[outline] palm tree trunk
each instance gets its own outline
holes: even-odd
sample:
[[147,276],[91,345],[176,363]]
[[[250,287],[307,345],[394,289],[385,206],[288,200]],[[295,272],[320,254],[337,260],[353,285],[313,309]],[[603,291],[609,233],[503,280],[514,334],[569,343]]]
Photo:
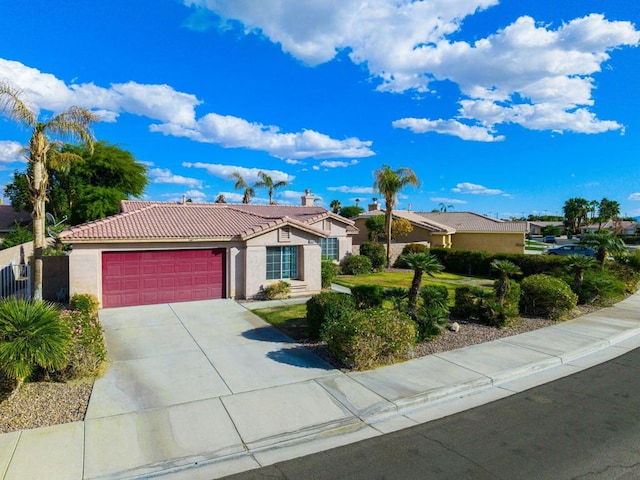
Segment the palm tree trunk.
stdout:
[[417,299],[423,273],[422,269],[415,269],[414,274],[411,285],[408,295],[408,304],[410,316],[415,320],[417,317]]
[[46,138],[42,132],[36,132],[31,140],[30,149],[30,155],[32,160],[33,176],[30,180],[29,185],[30,194],[33,207],[32,213],[34,241],[33,266],[33,298],[36,300],[42,300],[43,280],[43,262],[42,258],[45,245],[45,212],[46,192],[48,177],[46,169]]
[[386,237],[386,251],[387,249],[386,267],[388,270],[391,266],[390,262],[391,254],[390,250],[391,242],[392,218],[391,207],[387,202],[386,209],[385,221]]

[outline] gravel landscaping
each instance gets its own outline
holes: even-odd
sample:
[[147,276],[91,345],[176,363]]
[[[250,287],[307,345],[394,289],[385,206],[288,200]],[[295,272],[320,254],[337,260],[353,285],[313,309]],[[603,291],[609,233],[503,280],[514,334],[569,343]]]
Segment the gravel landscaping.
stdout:
[[[0,376],[0,433],[47,426],[83,420],[85,415],[92,389],[92,382],[55,383],[51,382],[34,382],[25,384],[13,398],[6,399],[12,388],[12,384]],[[556,323],[550,320],[534,318],[521,318],[509,328],[500,329],[486,326],[473,322],[457,320],[461,327],[458,333],[446,330],[436,340],[418,345],[415,351],[415,357],[446,351],[510,336],[549,326]],[[339,368],[341,367],[328,353],[322,343],[310,343],[305,345],[326,361]],[[587,313],[594,308],[580,307],[574,313],[574,317]]]

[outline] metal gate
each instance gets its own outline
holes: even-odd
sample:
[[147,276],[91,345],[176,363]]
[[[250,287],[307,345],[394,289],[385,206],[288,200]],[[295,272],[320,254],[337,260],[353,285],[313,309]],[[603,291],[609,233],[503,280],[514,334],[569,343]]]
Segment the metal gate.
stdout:
[[0,297],[4,298],[12,296],[25,299],[31,299],[31,284],[30,265],[26,264],[10,264],[3,267],[0,271]]

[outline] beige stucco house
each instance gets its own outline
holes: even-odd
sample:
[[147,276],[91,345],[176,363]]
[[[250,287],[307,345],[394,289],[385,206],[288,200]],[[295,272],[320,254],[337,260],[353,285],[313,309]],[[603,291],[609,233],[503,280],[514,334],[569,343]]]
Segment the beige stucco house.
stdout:
[[89,293],[95,295],[104,307],[188,301],[213,298],[253,298],[259,295],[263,287],[280,280],[287,280],[292,286],[292,294],[309,295],[321,291],[321,259],[325,256],[339,261],[352,251],[352,237],[357,231],[352,221],[313,205],[313,200],[308,191],[302,206],[145,202],[122,201],[120,214],[68,229],[60,235],[61,240],[73,247],[69,259],[69,293]]
[[[408,235],[396,240],[392,244],[392,259],[397,257],[401,252],[403,246],[408,243],[422,243],[432,247],[475,250],[481,250],[496,253],[524,253],[527,222],[508,222],[495,219],[472,212],[415,212],[404,210],[393,210],[393,217],[405,219],[410,222],[413,228],[412,232]],[[367,240],[366,220],[373,215],[384,215],[384,211],[375,203],[369,206],[369,211],[358,216],[353,219],[358,232],[353,239],[353,243],[356,248]]]

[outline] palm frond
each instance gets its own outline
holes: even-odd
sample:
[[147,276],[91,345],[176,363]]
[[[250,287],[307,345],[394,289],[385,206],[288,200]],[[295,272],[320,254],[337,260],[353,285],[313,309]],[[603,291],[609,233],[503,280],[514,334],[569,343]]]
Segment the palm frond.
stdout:
[[14,87],[6,81],[0,80],[0,111],[5,113],[12,119],[28,127],[33,127],[37,122],[37,116],[33,109],[22,97],[22,91]]

